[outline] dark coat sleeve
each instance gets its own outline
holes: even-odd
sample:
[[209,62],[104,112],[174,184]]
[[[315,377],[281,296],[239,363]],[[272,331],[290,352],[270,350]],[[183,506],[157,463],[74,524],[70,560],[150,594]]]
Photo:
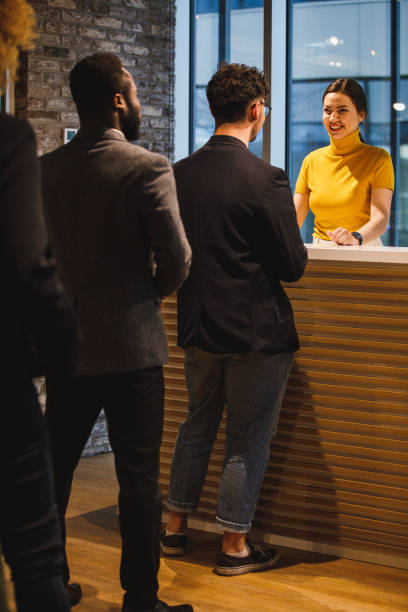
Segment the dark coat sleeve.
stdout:
[[[7,309],[10,328],[14,328],[14,334],[21,326],[22,334],[27,336],[21,344],[20,350],[31,350],[31,343],[42,361],[52,372],[71,374],[74,368],[78,343],[76,322],[69,304],[57,277],[54,262],[47,253],[47,240],[42,210],[39,169],[36,152],[34,132],[26,122],[7,117],[1,119],[0,129],[8,144],[6,149],[3,145],[0,163],[1,225],[1,265],[7,288],[7,295],[3,308]],[[14,338],[15,344],[12,350],[18,350],[18,338]],[[22,360],[29,357],[21,354]],[[31,372],[34,376],[40,372]]]
[[168,161],[162,156],[156,155],[152,160],[142,178],[141,187],[143,202],[143,215],[156,265],[155,278],[160,294],[165,296],[178,289],[187,276],[191,265],[191,249],[186,237],[184,228],[180,215],[173,170]]
[[267,182],[262,198],[261,205],[259,209],[258,228],[257,234],[259,238],[258,247],[262,253],[263,266],[267,274],[275,279],[290,282],[298,280],[303,274],[308,260],[307,251],[302,240],[297,222],[293,198],[288,178],[283,170],[275,168]]

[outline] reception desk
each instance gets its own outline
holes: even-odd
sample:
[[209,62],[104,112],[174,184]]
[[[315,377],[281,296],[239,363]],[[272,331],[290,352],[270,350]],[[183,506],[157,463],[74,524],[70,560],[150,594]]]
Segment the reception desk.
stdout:
[[[271,457],[261,493],[253,526],[267,542],[408,569],[408,248],[366,247],[314,247],[308,244],[309,262],[304,276],[299,282],[284,285],[294,310],[301,348],[297,353],[282,408],[278,434],[271,444]],[[187,395],[184,382],[183,353],[176,345],[176,297],[171,295],[163,305],[170,346],[170,360],[166,370],[166,416],[162,449],[161,482],[163,493],[167,495],[172,453],[178,428],[187,411]],[[214,447],[199,509],[192,517],[191,525],[212,531],[218,482],[223,459],[224,429],[222,425]]]

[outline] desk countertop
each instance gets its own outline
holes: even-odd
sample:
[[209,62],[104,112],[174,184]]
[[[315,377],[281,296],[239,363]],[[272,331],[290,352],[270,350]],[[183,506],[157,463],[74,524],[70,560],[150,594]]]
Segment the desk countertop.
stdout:
[[397,264],[408,264],[408,247],[356,246],[341,246],[328,242],[328,246],[315,246],[311,244],[306,244],[310,261],[311,260],[337,261],[344,262],[348,261],[353,262],[367,262]]

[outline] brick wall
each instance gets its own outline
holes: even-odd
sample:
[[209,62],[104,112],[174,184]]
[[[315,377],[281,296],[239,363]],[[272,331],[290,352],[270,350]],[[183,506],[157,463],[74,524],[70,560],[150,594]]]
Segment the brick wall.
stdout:
[[30,0],[37,16],[39,36],[34,50],[23,57],[20,79],[16,88],[16,114],[29,120],[37,134],[39,153],[47,152],[63,144],[64,127],[78,127],[78,120],[69,90],[68,74],[74,63],[86,55],[99,51],[106,51],[116,53],[134,78],[138,87],[143,113],[140,144],[148,149],[165,154],[171,159],[173,150],[174,110],[173,106],[174,84],[174,29],[175,11],[174,0]]
[[[109,442],[104,412],[102,410],[97,420],[86,444],[82,456],[90,456],[110,451],[111,450]],[[43,378],[34,380],[37,390],[42,410],[45,411],[46,399],[45,380]]]
[[[153,151],[165,154],[171,160],[173,153],[174,106],[174,31],[175,11],[174,0],[30,0],[36,12],[38,25],[38,36],[35,49],[22,57],[20,78],[16,86],[16,114],[29,120],[36,132],[39,154],[45,153],[63,144],[64,128],[78,127],[78,120],[69,90],[68,75],[71,68],[81,58],[97,51],[108,51],[116,54],[135,79],[138,89],[143,115],[139,144]],[[89,455],[110,450],[103,413],[101,414],[87,443],[84,455]],[[45,404],[45,387],[43,381],[37,381],[41,402]]]

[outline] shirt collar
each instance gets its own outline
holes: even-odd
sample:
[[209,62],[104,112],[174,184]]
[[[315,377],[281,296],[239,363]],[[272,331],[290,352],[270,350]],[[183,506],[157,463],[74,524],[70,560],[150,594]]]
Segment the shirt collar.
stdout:
[[84,140],[107,139],[111,139],[123,141],[127,142],[126,138],[123,132],[115,128],[110,128],[102,126],[96,126],[98,127],[80,128],[74,138],[77,140]]
[[227,135],[213,135],[209,140],[204,146],[221,145],[230,145],[237,146],[246,150],[249,148],[239,139],[235,137]]

